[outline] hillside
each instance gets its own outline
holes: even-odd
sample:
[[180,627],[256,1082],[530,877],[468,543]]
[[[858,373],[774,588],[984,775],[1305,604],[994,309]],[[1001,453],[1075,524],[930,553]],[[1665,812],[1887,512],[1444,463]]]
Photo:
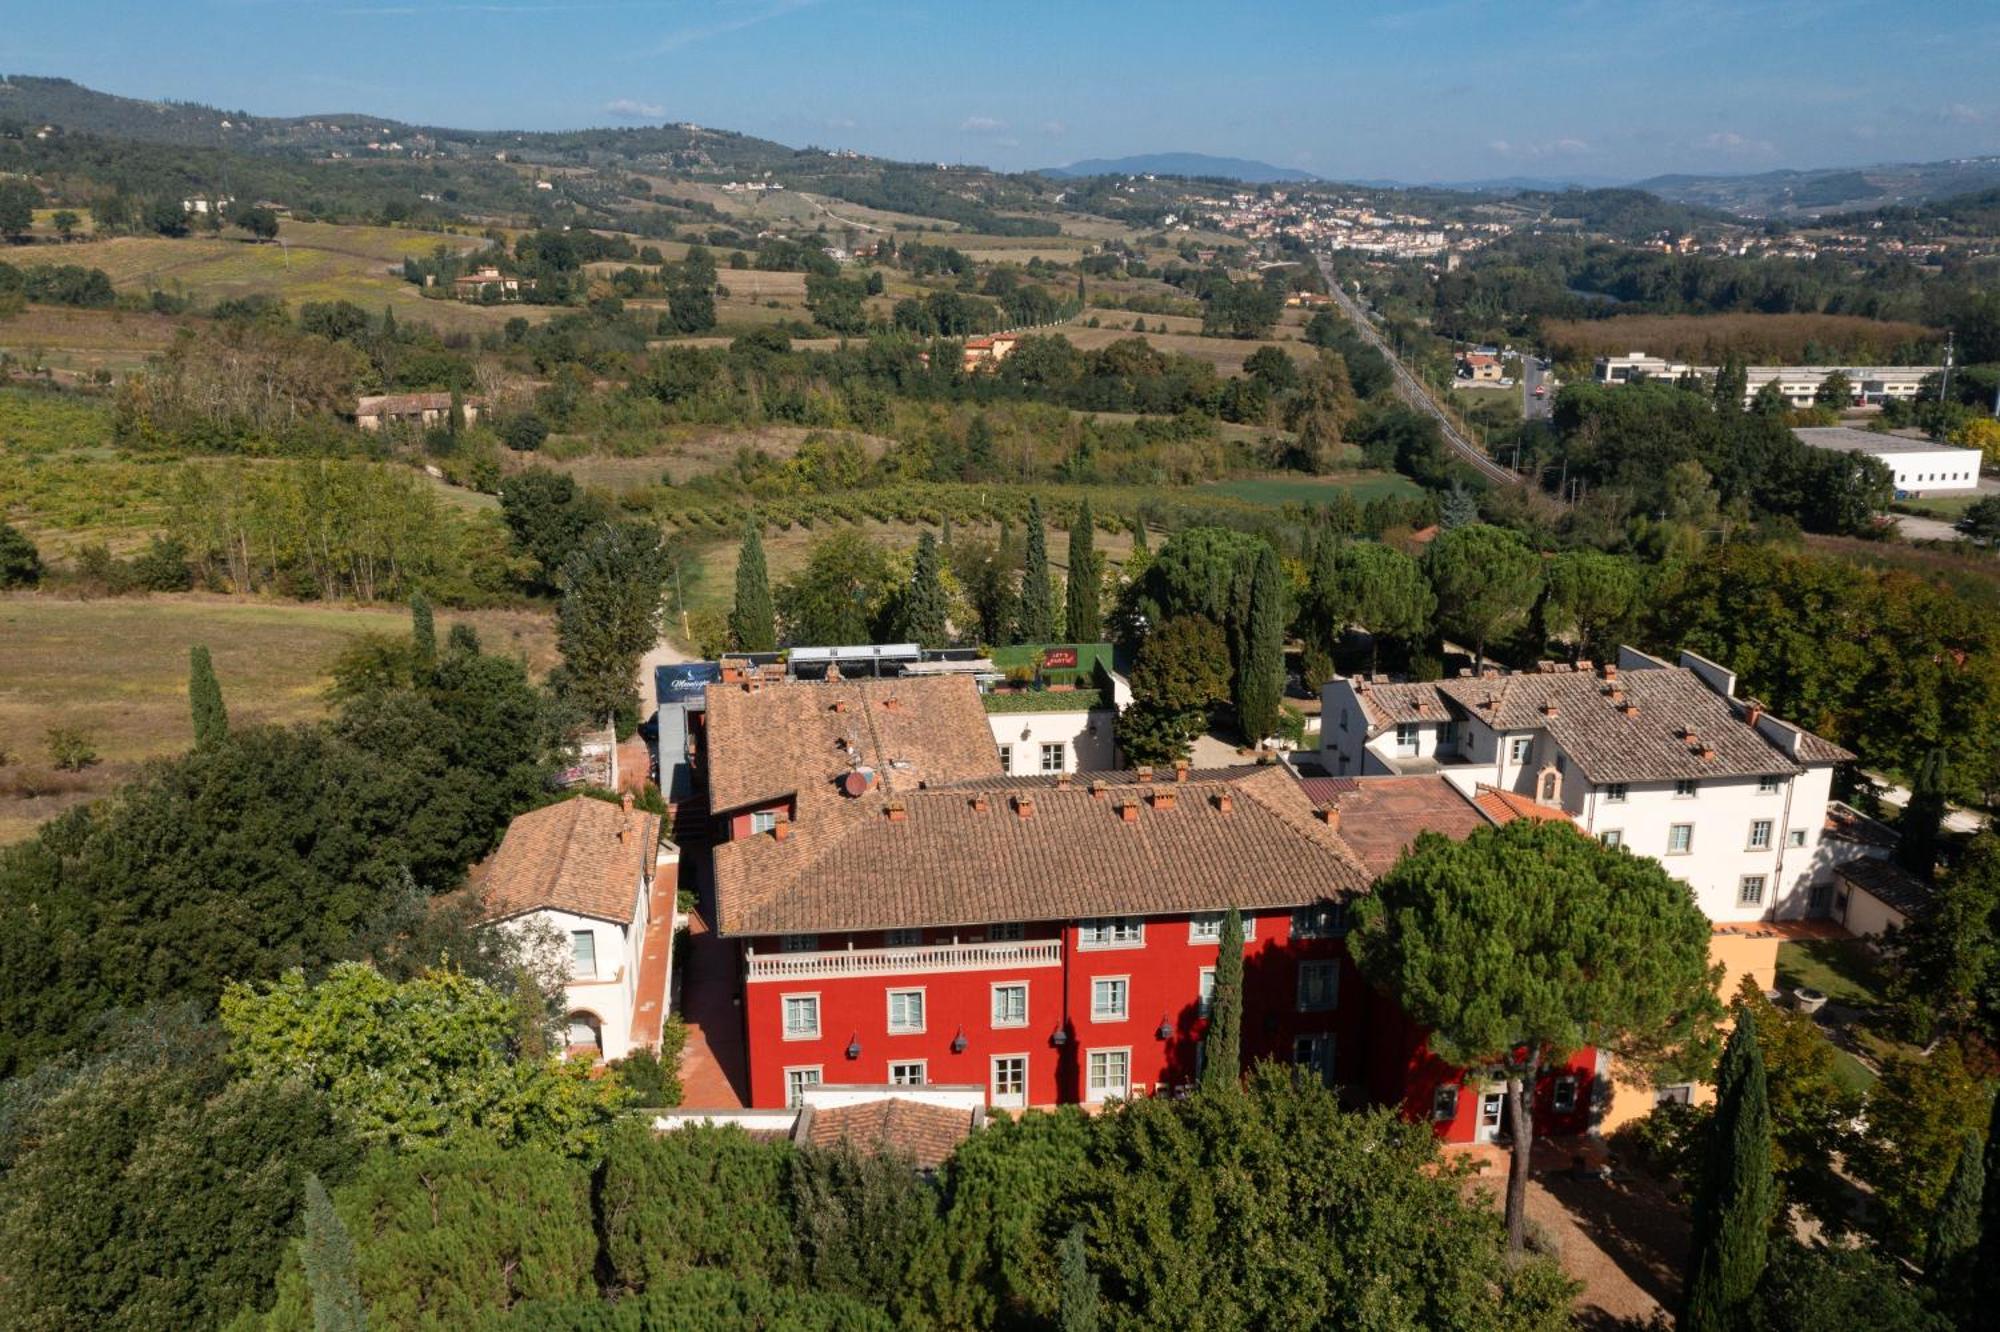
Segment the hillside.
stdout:
[[1167,152],[1135,155],[1111,159],[1085,159],[1065,166],[1042,169],[1037,174],[1051,178],[1064,179],[1104,175],[1156,175],[1229,179],[1251,184],[1304,182],[1318,179],[1310,173],[1250,159],[1187,152]]
[[1883,164],[1862,167],[1772,171],[1754,175],[1664,175],[1637,182],[1633,187],[1672,201],[1709,207],[1747,216],[1793,217],[1922,203],[2000,186],[2000,155],[1924,163]]

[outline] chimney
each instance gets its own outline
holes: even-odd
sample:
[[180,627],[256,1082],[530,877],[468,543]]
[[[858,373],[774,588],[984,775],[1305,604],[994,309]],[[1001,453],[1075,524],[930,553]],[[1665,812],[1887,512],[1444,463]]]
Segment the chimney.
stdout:
[[831,710],[836,713],[845,713],[848,709],[848,702],[843,699],[838,699],[833,702],[831,706]]
[[1603,678],[1607,681],[1615,681],[1618,677],[1618,668],[1616,664],[1611,662],[1606,662],[1602,668],[1602,672]]
[[1149,784],[1153,781],[1154,771],[1152,765],[1141,765],[1136,768],[1137,781],[1141,784]]
[[1072,784],[1073,778],[1073,774],[1067,771],[1063,771],[1056,775],[1056,786],[1060,789],[1068,789]]
[[1212,797],[1214,805],[1218,812],[1225,814],[1232,812],[1232,794],[1226,790],[1218,792]]
[[1621,714],[1628,718],[1636,716],[1639,710],[1637,702],[1626,699],[1620,702],[1619,707]]
[[1104,797],[1109,789],[1109,784],[1103,779],[1099,778],[1092,780],[1089,786],[1089,790],[1093,799],[1100,799]]
[[620,804],[623,815],[618,832],[618,839],[622,845],[631,843],[634,830],[634,821],[632,817],[634,806],[634,797],[629,792],[621,795]]
[[1150,795],[1151,802],[1156,811],[1172,810],[1175,806],[1176,800],[1176,793],[1169,787],[1161,787],[1154,790]]
[[1589,659],[1581,659],[1576,663],[1574,668],[1577,673],[1588,674],[1595,672],[1595,663]]
[[1340,823],[1340,812],[1338,808],[1333,806],[1326,806],[1315,811],[1316,816],[1331,829],[1338,830]]
[[1136,822],[1139,816],[1139,801],[1132,797],[1125,797],[1118,805],[1119,812],[1123,821],[1129,823]]
[[1698,740],[1697,733],[1694,727],[1690,725],[1684,725],[1680,731],[1681,737],[1692,745]]
[[1744,719],[1746,724],[1755,730],[1764,712],[1763,705],[1759,701],[1752,699],[1747,702]]
[[1014,807],[1019,817],[1025,819],[1032,817],[1034,812],[1033,794],[1022,792],[1014,794],[1013,801]]
[[988,807],[988,800],[986,795],[982,792],[973,794],[970,801],[971,808],[976,812],[985,812]]
[[790,825],[789,821],[780,819],[774,822],[771,832],[772,840],[782,842],[788,839]]
[[1558,706],[1555,700],[1552,699],[1541,705],[1541,714],[1546,717],[1553,717],[1558,715]]
[[1188,780],[1189,770],[1189,764],[1186,759],[1176,760],[1175,769],[1175,782],[1184,783]]
[[620,805],[623,810],[627,815],[631,814],[634,808],[635,801],[634,797],[629,791],[621,795]]
[[1714,748],[1709,743],[1703,743],[1699,746],[1698,755],[1702,760],[1708,760],[1713,759],[1715,752]]
[[892,696],[882,700],[881,707],[887,711],[898,711],[900,706],[899,700]]

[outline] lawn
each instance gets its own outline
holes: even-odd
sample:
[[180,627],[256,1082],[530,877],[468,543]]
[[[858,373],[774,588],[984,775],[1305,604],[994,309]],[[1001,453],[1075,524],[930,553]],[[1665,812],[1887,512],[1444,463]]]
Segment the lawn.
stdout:
[[[200,642],[210,646],[233,724],[294,722],[321,715],[329,660],[351,636],[364,632],[403,634],[409,621],[401,608],[343,608],[324,605],[238,600],[200,595],[79,601],[24,594],[0,595],[0,641],[5,643],[6,670],[0,674],[0,749],[9,757],[0,767],[0,844],[25,838],[41,820],[108,791],[140,760],[181,751],[189,741],[186,689],[189,647]],[[538,674],[554,662],[552,620],[538,611],[439,612],[439,636],[460,621],[472,623],[488,651],[523,657]],[[91,736],[103,761],[80,775],[49,772],[44,734],[57,726],[81,728]]]
[[1779,945],[1776,964],[1777,986],[1788,994],[1795,988],[1808,987],[1826,994],[1832,1002],[1865,1011],[1877,1010],[1882,1002],[1884,979],[1869,950],[1857,940],[1834,938],[1826,939],[1789,940]]

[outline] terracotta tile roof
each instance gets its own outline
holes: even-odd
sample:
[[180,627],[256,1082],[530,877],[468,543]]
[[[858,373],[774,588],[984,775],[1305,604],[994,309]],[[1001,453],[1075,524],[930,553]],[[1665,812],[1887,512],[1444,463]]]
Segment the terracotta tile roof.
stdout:
[[876,779],[871,793],[912,791],[919,785],[1001,774],[998,751],[973,679],[962,676],[819,682],[791,681],[748,689],[739,684],[713,684],[706,691],[709,806],[718,813],[797,794],[804,820],[807,806],[821,802],[850,803],[835,787],[855,767],[870,769]]
[[850,1106],[810,1108],[802,1112],[797,1136],[816,1147],[827,1148],[846,1142],[863,1154],[874,1155],[890,1152],[907,1157],[923,1169],[936,1169],[976,1127],[981,1112],[927,1104],[887,1095],[879,1099]]
[[[452,406],[452,394],[448,392],[421,392],[415,393],[363,396],[357,400],[356,415],[377,415],[412,414],[424,411],[444,411]],[[468,397],[467,402],[475,402]]]
[[[1795,773],[1802,770],[1757,729],[1747,724],[1739,706],[1710,689],[1693,671],[1677,667],[1627,670],[1610,683],[1591,673],[1566,670],[1513,673],[1490,678],[1460,678],[1440,682],[1439,689],[1458,707],[1498,731],[1546,730],[1593,783]],[[1636,708],[1628,715],[1611,691]],[[1847,754],[1821,741],[1825,753]]]
[[1451,720],[1454,714],[1437,682],[1375,683],[1356,679],[1353,684],[1371,735],[1396,724],[1406,722],[1441,722]]
[[500,919],[545,907],[630,925],[642,877],[652,875],[662,831],[659,816],[580,796],[520,815],[511,822],[498,850],[472,872],[472,886],[481,898],[485,919]]
[[1863,857],[1836,865],[1833,873],[1907,917],[1914,917],[1929,908],[1933,897],[1933,887],[1886,858]]
[[937,926],[1290,906],[1365,891],[1370,876],[1356,851],[1314,813],[1312,802],[1288,768],[1233,769],[1217,777],[1145,784],[1116,775],[1082,775],[1069,786],[1015,780],[1017,796],[984,781],[891,794],[902,816],[889,817],[890,796],[878,794],[805,806],[782,840],[766,834],[723,843],[714,852],[720,933],[734,935]]
[[1482,784],[1478,788],[1472,803],[1494,824],[1504,824],[1522,818],[1553,822],[1573,822],[1569,814],[1560,808],[1542,804],[1525,795]]
[[1421,832],[1430,831],[1461,840],[1490,822],[1459,790],[1440,776],[1424,775],[1309,779],[1302,783],[1310,797],[1323,806],[1339,811],[1338,834],[1360,856],[1370,876],[1379,876],[1391,867]]

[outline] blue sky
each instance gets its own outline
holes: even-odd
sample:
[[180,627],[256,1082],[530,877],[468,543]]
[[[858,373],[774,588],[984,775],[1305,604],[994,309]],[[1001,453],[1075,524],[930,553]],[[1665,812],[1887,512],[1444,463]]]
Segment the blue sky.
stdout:
[[0,0],[0,72],[58,74],[123,95],[191,99],[268,115],[358,110],[428,124],[539,129],[683,119],[775,138],[918,160],[968,161],[1015,169],[1147,151],[1187,150],[1252,157],[1340,178],[1469,179],[1516,175],[1629,179],[1667,171],[1737,172],[2000,153],[2000,3],[1569,0],[1411,0],[1410,4],[1251,0],[958,4],[883,0]]

